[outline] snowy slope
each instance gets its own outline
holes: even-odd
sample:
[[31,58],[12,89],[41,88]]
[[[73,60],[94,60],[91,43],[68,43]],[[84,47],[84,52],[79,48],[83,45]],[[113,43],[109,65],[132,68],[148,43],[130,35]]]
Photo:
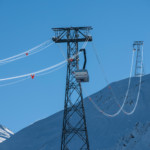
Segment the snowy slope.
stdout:
[[1,125],[0,126],[0,143],[1,143],[12,136],[13,134],[13,132],[12,132],[8,129],[5,127]]
[[120,142],[118,143],[120,144],[117,144],[116,150],[127,150],[132,149],[130,150],[134,149],[149,150],[150,148],[150,122],[148,122],[144,124],[138,122],[135,126],[135,127],[131,133],[121,138]]
[[[138,106],[135,112],[132,116],[127,116],[122,113],[118,116],[114,118],[109,118],[104,116],[96,110],[90,101],[86,98],[84,101],[87,120],[87,125],[89,137],[90,147],[91,150],[147,150],[150,145],[150,140],[148,140],[150,137],[150,116],[149,118],[150,110],[150,75],[143,76],[142,84],[141,93]],[[62,123],[63,111],[61,111],[45,119],[39,121],[25,128],[17,133],[12,137],[6,141],[0,144],[0,150],[59,150],[60,148],[61,133]],[[111,94],[110,89],[107,87],[96,93],[91,96],[97,105],[102,109],[109,113],[115,113],[119,108]],[[139,78],[133,78],[131,83],[131,87],[128,98],[125,108],[126,111],[132,110],[135,102],[135,98],[137,94]],[[127,87],[128,79],[126,79],[111,84],[111,88],[112,86],[119,102],[121,104],[125,95],[125,92]],[[72,150],[77,150],[74,144]]]

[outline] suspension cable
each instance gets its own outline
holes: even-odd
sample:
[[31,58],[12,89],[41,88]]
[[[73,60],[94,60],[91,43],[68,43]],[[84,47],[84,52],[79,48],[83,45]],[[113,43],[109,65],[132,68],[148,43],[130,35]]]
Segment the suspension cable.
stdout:
[[0,63],[5,62],[6,60],[6,62],[12,59],[14,59],[18,57],[21,57],[23,54],[24,58],[26,54],[29,54],[35,51],[39,48],[40,48],[45,45],[48,45],[49,46],[53,44],[55,42],[50,43],[51,40],[48,40],[44,42],[39,45],[32,48],[26,51],[21,53],[7,58],[0,60]]
[[[0,60],[0,65],[2,65],[16,60],[26,57],[26,56],[35,54],[45,49],[51,45],[55,43],[54,42],[50,43],[51,40],[48,40],[35,47],[19,54],[13,56]],[[65,35],[63,33],[56,41],[58,40],[63,36]]]
[[6,78],[0,79],[0,81],[4,81],[9,80],[21,78],[29,76],[38,74],[43,72],[48,71],[55,68],[60,66],[66,63],[71,59],[73,59],[78,56],[81,52],[78,52],[78,53],[74,55],[70,58],[59,63],[54,65],[41,70],[34,72],[30,73],[17,76]]
[[141,67],[141,72],[139,84],[139,87],[137,96],[134,108],[129,112],[128,112],[124,110],[123,111],[124,113],[128,115],[132,115],[135,111],[137,107],[139,100],[140,95],[141,85],[143,73],[142,64],[143,66],[143,45],[142,47],[142,54]]
[[115,117],[120,114],[121,111],[124,105],[123,103],[122,106],[117,112],[113,114],[109,114],[105,112],[101,109],[100,110],[100,106],[99,108],[96,103],[94,101],[89,95],[88,97],[88,94],[85,88],[83,88],[83,92],[85,93],[89,100],[94,106],[97,110],[105,116],[110,117]]
[[[25,57],[27,57],[25,52],[24,54],[19,56],[20,57],[15,57],[11,59],[4,61],[0,62],[0,65],[6,64],[10,62],[12,62],[16,60],[21,59]],[[39,47],[39,50],[37,47],[37,50],[29,53],[27,53],[29,57],[30,56],[39,52],[47,48],[53,44],[54,43],[49,43],[51,44],[46,45],[43,47]]]
[[[1,87],[7,86],[19,83],[26,80],[30,78],[29,76],[27,77],[26,77],[22,79],[12,82],[4,84],[0,84],[0,88]],[[58,70],[64,67],[66,64],[64,64],[52,70],[38,74],[37,75],[37,76],[41,76],[49,74]]]
[[[137,106],[138,101],[140,93],[141,83],[141,79],[140,77],[140,82],[139,89],[136,102],[135,106],[131,112],[130,113],[126,112],[123,108],[127,99],[129,91],[130,86],[131,84],[131,80],[133,68],[134,56],[134,52],[133,50],[132,58],[131,67],[129,79],[128,85],[124,100],[123,104],[121,107],[120,104],[118,102],[116,97],[114,93],[112,88],[109,89],[111,90],[113,97],[114,95],[115,101],[118,105],[120,108],[118,111],[120,114],[120,111],[122,111],[126,114],[129,115],[133,114]],[[101,67],[100,59],[97,52],[95,47],[94,46],[92,42],[92,45],[95,52],[96,57],[99,64]],[[108,85],[109,83],[104,70],[102,66],[101,68],[102,72],[105,80]],[[143,48],[142,50],[142,62],[143,60]],[[102,113],[108,116],[110,116],[110,114],[104,113]],[[142,65],[143,61],[142,63],[141,61],[141,67]],[[102,111],[103,110],[99,111],[102,112]],[[112,115],[115,116],[115,115],[116,114]],[[94,105],[96,105],[95,103]]]
[[[52,73],[53,72],[60,69],[66,65],[66,62],[73,58],[77,57],[81,52],[79,52],[73,56],[71,56],[73,57],[68,59],[68,60],[66,59],[63,61],[53,66],[40,70],[35,72],[22,75],[8,78],[0,79],[0,81],[4,81],[16,79],[20,78],[24,78],[13,82],[12,82],[4,84],[0,84],[0,87],[2,87],[15,84],[23,81],[29,79],[31,75],[35,75],[36,73],[36,76],[41,76]],[[87,43],[87,41],[83,44],[82,48],[86,47]],[[35,53],[38,51],[34,52]],[[53,44],[52,42],[51,44]]]
[[61,65],[65,64],[67,61],[66,59],[65,61],[63,61],[59,63],[54,65],[41,70],[34,72],[30,73],[17,76],[6,78],[0,79],[0,81],[3,81],[15,79],[26,77],[31,75],[35,75],[41,73],[55,68],[60,66]]

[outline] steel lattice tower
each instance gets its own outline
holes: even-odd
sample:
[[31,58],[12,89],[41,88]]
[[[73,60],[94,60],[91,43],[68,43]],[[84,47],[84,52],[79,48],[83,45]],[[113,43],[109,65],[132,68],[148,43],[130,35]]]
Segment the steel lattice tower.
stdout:
[[[92,37],[88,35],[89,31],[93,28],[89,27],[71,27],[67,28],[52,28],[55,33],[55,37],[51,39],[56,43],[67,43],[67,56],[68,60],[67,67],[66,84],[65,97],[64,109],[63,126],[62,131],[61,146],[61,150],[70,150],[74,149],[79,150],[89,150],[89,145],[87,129],[86,122],[85,112],[84,108],[82,92],[81,83],[76,81],[76,80],[73,73],[77,70],[79,70],[79,56],[78,56],[74,58],[76,59],[72,60],[70,58],[78,54],[79,44],[78,45],[79,42],[92,41]],[[72,147],[72,145],[74,145],[77,147]]]
[[142,60],[143,62],[142,57],[143,57],[142,54],[143,56],[142,52],[143,46],[143,41],[135,41],[133,44],[133,49],[136,50],[137,54],[136,57],[135,72],[135,76],[137,77],[143,75],[144,75],[144,68],[143,64]]

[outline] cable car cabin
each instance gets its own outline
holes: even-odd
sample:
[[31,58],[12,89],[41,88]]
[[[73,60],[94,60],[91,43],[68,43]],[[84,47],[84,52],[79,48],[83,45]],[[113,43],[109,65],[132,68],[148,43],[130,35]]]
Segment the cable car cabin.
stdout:
[[75,77],[77,82],[89,82],[89,78],[88,71],[84,69],[83,70],[75,71],[74,74],[75,72]]

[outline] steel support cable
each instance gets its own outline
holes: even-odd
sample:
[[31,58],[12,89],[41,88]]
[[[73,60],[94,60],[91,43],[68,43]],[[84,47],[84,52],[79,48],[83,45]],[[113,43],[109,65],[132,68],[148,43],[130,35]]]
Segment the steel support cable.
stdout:
[[[36,75],[38,76],[42,76],[48,74],[49,74],[62,68],[67,64],[64,64],[58,67],[53,69],[54,70],[50,70],[47,72],[42,72],[39,74]],[[0,87],[2,87],[15,84],[19,83],[26,80],[30,78],[29,76],[25,76],[27,77],[20,80],[15,81],[10,83],[2,84],[0,84]],[[76,56],[72,56],[75,57],[80,54],[79,52]],[[83,47],[87,45],[85,43],[85,45]],[[30,75],[31,75],[31,74],[30,73]]]
[[2,64],[8,63],[14,61],[25,57],[30,56],[39,52],[47,48],[53,44],[54,43],[51,43],[47,45],[46,44],[41,47],[37,48],[35,51],[31,52],[30,52],[27,56],[25,52],[22,56],[21,54],[20,57],[13,58],[9,60],[3,61],[5,62],[0,62]]
[[142,55],[141,68],[141,74],[139,78],[140,78],[139,85],[138,92],[135,104],[133,109],[131,110],[133,111],[128,112],[124,110],[123,111],[124,113],[128,115],[132,115],[135,111],[137,107],[139,100],[140,92],[141,88],[141,84],[143,73],[142,65],[143,63],[143,45],[142,47]]
[[101,61],[99,56],[97,50],[94,45],[92,41],[92,45],[94,52],[94,53],[98,62],[98,63],[100,66],[104,79],[107,85],[108,83],[109,85],[109,82],[103,67],[101,64]]
[[[142,77],[143,71],[142,73],[143,69],[142,71],[143,57],[143,46],[142,49],[142,54],[141,69],[141,73],[139,85],[139,90],[138,91],[135,105],[132,111],[128,112],[123,109],[122,108],[123,113],[125,113],[127,115],[132,115],[135,111],[138,104],[140,93],[141,85]],[[131,83],[131,79],[133,70],[134,56],[135,54],[133,49],[132,60],[131,67],[129,79],[128,86],[125,97],[124,101],[125,100],[126,102],[128,95]],[[120,107],[120,104],[119,104],[115,95],[112,88],[111,87],[111,91],[115,99],[115,100],[119,107]],[[93,44],[93,46],[94,48],[93,48],[95,51],[97,59],[100,65],[100,60],[98,56],[97,52],[95,48]],[[105,81],[108,81],[106,75],[105,77]],[[104,68],[103,70],[103,75],[105,75]]]
[[[54,42],[50,43],[48,43],[52,40],[48,40],[35,47],[26,51],[21,53],[7,58],[0,60],[0,65],[3,64],[4,64],[17,60],[25,57],[29,55],[32,55],[41,51],[53,44],[54,44]],[[56,41],[58,40],[63,36],[65,35],[62,34]],[[46,47],[41,47],[44,46]],[[40,50],[37,50],[38,49]]]
[[34,72],[30,73],[17,76],[6,78],[0,79],[0,81],[3,81],[15,79],[26,77],[31,75],[35,75],[41,73],[55,68],[66,63],[68,61],[66,60],[64,61],[63,61],[59,63],[54,65],[41,70]]
[[108,117],[115,117],[119,115],[121,111],[124,106],[122,103],[122,106],[116,113],[112,114],[107,113],[101,109],[100,110],[100,106],[99,108],[96,103],[94,101],[89,95],[88,97],[88,94],[85,88],[83,88],[83,92],[85,93],[89,100],[99,112]]
[[[113,114],[109,114],[105,112],[97,106],[91,98],[89,99],[94,105],[94,107],[95,105],[97,109],[106,116],[110,117],[114,117],[120,114],[120,113],[123,109],[124,106],[127,99],[127,98],[129,91],[131,80],[132,72],[133,68],[134,52],[133,50],[132,59],[131,67],[129,81],[127,91],[122,105],[119,104],[118,101],[116,101],[117,103],[120,108],[117,112]],[[98,54],[94,46],[93,50],[94,49],[96,56],[96,57],[98,61],[100,66],[101,66],[100,60],[98,56]],[[117,99],[111,87],[111,91],[113,95],[115,98],[115,100],[118,100]],[[109,83],[107,77],[105,76],[105,80],[108,85]],[[104,68],[103,70],[102,68],[103,75],[105,75]],[[124,110],[123,112],[125,113]]]
[[[26,74],[18,76],[16,76],[8,78],[0,79],[0,81],[4,81],[16,79],[21,78],[28,77],[28,78],[13,82],[6,84],[0,84],[0,88],[2,86],[5,86],[17,83],[25,80],[31,77],[28,76],[35,74],[33,75],[37,74],[37,76],[45,75],[50,73],[63,67],[67,61],[68,61],[73,58],[78,57],[76,56],[80,55],[81,52],[79,52],[73,56],[67,60],[67,59],[53,66],[40,70],[39,71]],[[88,41],[84,42],[83,46],[82,47],[82,48],[86,47],[87,43],[87,42]],[[51,69],[55,69],[53,70],[51,72]],[[50,72],[45,72],[48,71]],[[59,68],[56,68],[57,67]],[[46,73],[43,73],[44,72]]]
[[39,45],[32,48],[19,54],[13,56],[0,60],[0,63],[11,60],[12,59],[14,59],[23,55],[25,56],[27,52],[29,54],[32,52],[37,51],[35,50],[47,44],[50,45],[54,44],[52,43],[54,42],[50,43],[51,40],[48,40],[44,42]]
[[[122,101],[126,102],[127,100],[127,98],[128,96],[131,83],[131,81],[133,69],[134,57],[135,53],[133,50],[132,56],[131,67],[129,77],[127,88],[124,100]],[[118,100],[117,99],[115,93],[114,93],[112,88],[110,88],[111,91],[115,99],[115,102],[119,105],[117,106],[121,107]],[[126,113],[122,107],[122,109],[123,113],[127,114]],[[125,106],[125,103],[124,104]]]
[[[28,57],[24,55],[23,56],[12,59],[4,62],[0,63],[0,65],[6,64],[10,62],[12,62],[16,60],[21,59],[25,57]],[[30,56],[39,52],[47,48],[54,43],[50,43],[50,44],[36,51],[29,54],[29,56]]]
[[[19,83],[28,79],[32,77],[27,76],[29,77],[26,77],[22,79],[12,82],[4,84],[0,84],[0,88],[1,87],[7,86]],[[49,74],[62,68],[67,64],[64,64],[54,69],[47,72],[42,73],[38,74],[37,75],[37,76],[41,76]]]
[[69,61],[71,60],[69,59],[73,59],[78,56],[81,52],[80,52],[76,54],[70,58],[59,63],[54,65],[41,70],[34,72],[30,73],[17,76],[6,78],[0,79],[0,81],[5,81],[15,79],[26,77],[32,75],[41,74],[39,73],[45,72],[60,66],[68,62]]
[[[25,57],[30,56],[39,52],[47,48],[53,44],[53,43],[48,44],[48,42],[46,46],[46,44],[40,47],[37,47],[36,49],[29,53],[27,52],[25,52],[18,57],[14,57],[10,59],[3,61],[0,62],[0,65],[6,64],[7,63],[12,62],[16,60],[21,59]],[[28,53],[27,55],[25,54]]]

